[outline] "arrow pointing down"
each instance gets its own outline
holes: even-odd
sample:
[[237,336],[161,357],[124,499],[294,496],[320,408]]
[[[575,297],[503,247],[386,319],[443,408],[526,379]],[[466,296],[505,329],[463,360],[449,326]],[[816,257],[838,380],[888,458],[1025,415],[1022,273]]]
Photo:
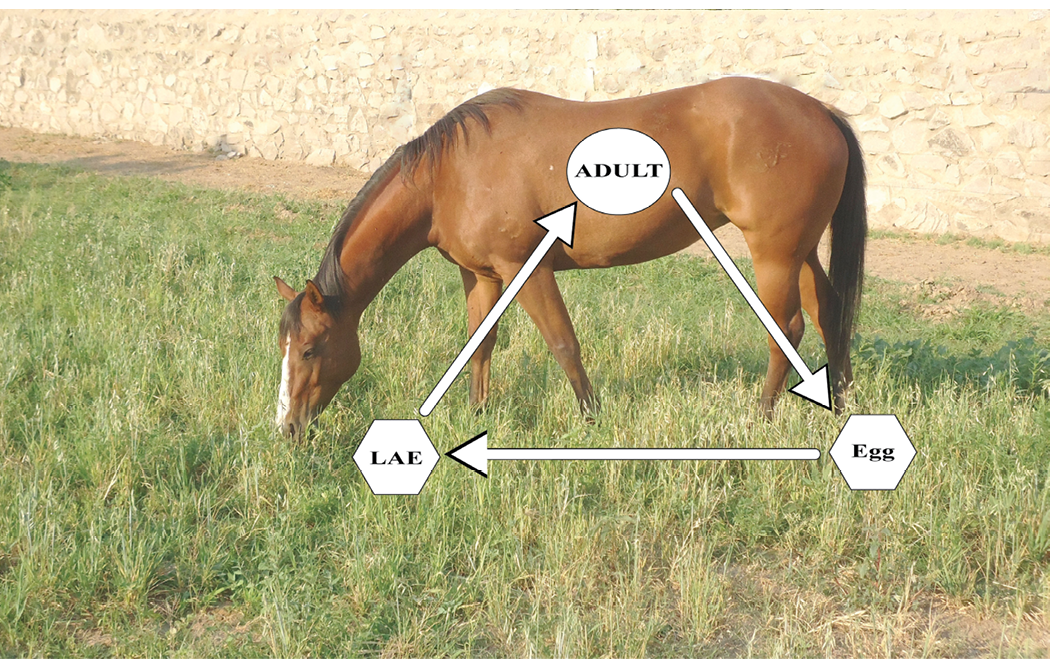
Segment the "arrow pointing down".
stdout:
[[421,406],[420,413],[423,417],[429,416],[469,360],[523,286],[525,282],[558,239],[571,248],[573,241],[576,206],[575,202],[533,221],[548,231],[537,247],[511,281],[501,296]]
[[815,460],[820,458],[820,450],[811,448],[787,449],[752,448],[697,448],[689,449],[665,448],[643,449],[615,448],[547,448],[536,449],[514,448],[488,448],[487,432],[484,432],[445,454],[483,477],[488,477],[488,461],[493,460],[557,460],[580,461],[616,460]]
[[793,393],[825,408],[831,410],[830,391],[830,383],[827,374],[827,363],[814,372],[810,372],[804,361],[746,280],[715,236],[680,188],[674,188],[672,195],[722,267],[755,313],[774,341],[785,355],[803,381],[788,389]]

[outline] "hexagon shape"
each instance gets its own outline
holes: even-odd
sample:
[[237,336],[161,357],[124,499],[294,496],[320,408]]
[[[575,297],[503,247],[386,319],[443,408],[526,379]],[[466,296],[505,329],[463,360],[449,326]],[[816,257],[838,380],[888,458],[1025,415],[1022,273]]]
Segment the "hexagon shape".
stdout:
[[905,431],[895,415],[852,415],[845,424],[830,451],[831,456],[851,490],[895,490],[915,455],[915,450]]
[[440,458],[438,453],[418,420],[408,420],[374,420],[352,458],[375,495],[418,495]]

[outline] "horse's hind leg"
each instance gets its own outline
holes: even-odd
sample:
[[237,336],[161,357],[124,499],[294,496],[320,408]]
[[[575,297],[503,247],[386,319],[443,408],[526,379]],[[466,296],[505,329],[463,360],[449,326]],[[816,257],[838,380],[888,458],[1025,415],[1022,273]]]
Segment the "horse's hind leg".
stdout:
[[852,374],[849,355],[849,340],[842,340],[842,332],[839,328],[839,310],[842,302],[832,287],[820,263],[816,247],[807,257],[801,269],[800,282],[802,305],[816,326],[819,333],[824,342],[828,357],[835,413],[841,413],[845,406],[845,393],[852,380]]
[[[764,254],[761,249],[751,246],[756,278],[757,294],[778,325],[784,332],[793,347],[797,348],[804,333],[804,321],[801,308],[801,297],[799,287],[800,265],[789,256],[783,256],[778,253]],[[766,378],[760,401],[762,412],[768,418],[772,418],[774,406],[778,397],[785,387],[788,373],[791,367],[787,357],[770,336],[768,340],[770,355]]]
[[557,285],[552,267],[548,263],[540,265],[525,283],[516,298],[535,323],[555,358],[566,373],[585,416],[592,418],[598,413],[599,404],[582,364],[580,346],[567,310]]
[[[473,335],[502,293],[502,282],[479,277],[471,271],[460,267],[466,296],[468,313],[468,338]],[[471,358],[471,365],[469,401],[472,407],[478,408],[486,402],[489,394],[491,365],[491,360],[497,337],[497,324],[484,339],[478,349]]]

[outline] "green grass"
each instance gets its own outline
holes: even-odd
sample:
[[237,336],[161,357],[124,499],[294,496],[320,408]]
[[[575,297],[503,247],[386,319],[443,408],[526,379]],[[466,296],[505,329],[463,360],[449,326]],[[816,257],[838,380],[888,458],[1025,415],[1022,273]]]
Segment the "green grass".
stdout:
[[[317,202],[193,189],[146,179],[109,179],[48,167],[12,165],[0,204],[0,656],[103,657],[401,656],[406,657],[1045,656],[1050,585],[1050,317],[984,305],[945,322],[925,321],[901,307],[904,287],[871,277],[854,352],[857,383],[851,413],[896,413],[919,453],[895,492],[850,492],[827,454],[816,462],[494,462],[487,480],[443,459],[418,497],[375,497],[351,457],[373,418],[411,418],[467,337],[459,272],[432,251],[415,258],[380,295],[361,322],[364,365],[324,415],[315,438],[299,444],[278,438],[271,428],[279,374],[276,328],[281,306],[270,275],[299,286],[313,274],[339,208]],[[787,395],[770,424],[755,407],[767,357],[765,337],[752,313],[713,262],[677,256],[635,267],[558,275],[604,410],[597,424],[585,425],[563,374],[525,314],[513,305],[501,321],[490,406],[475,416],[468,407],[466,380],[457,382],[424,426],[441,453],[486,429],[493,447],[675,446],[830,447],[845,420]],[[800,351],[812,368],[824,362],[811,328]]]
[[1050,245],[1036,244],[1025,242],[1012,242],[997,238],[983,238],[950,233],[936,234],[923,234],[880,229],[872,229],[869,233],[870,238],[889,239],[912,243],[934,243],[940,245],[964,245],[975,248],[988,249],[996,249],[1008,253],[1046,255],[1050,255]]

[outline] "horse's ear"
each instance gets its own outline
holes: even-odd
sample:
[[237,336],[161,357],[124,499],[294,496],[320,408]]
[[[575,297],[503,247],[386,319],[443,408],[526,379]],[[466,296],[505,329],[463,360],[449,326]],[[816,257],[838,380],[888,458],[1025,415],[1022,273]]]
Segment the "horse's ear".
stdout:
[[305,290],[304,288],[305,296],[303,300],[303,305],[309,308],[319,314],[324,314],[326,310],[323,296],[318,288],[312,280],[307,280]]
[[276,275],[274,278],[278,292],[283,298],[290,302],[299,294]]

